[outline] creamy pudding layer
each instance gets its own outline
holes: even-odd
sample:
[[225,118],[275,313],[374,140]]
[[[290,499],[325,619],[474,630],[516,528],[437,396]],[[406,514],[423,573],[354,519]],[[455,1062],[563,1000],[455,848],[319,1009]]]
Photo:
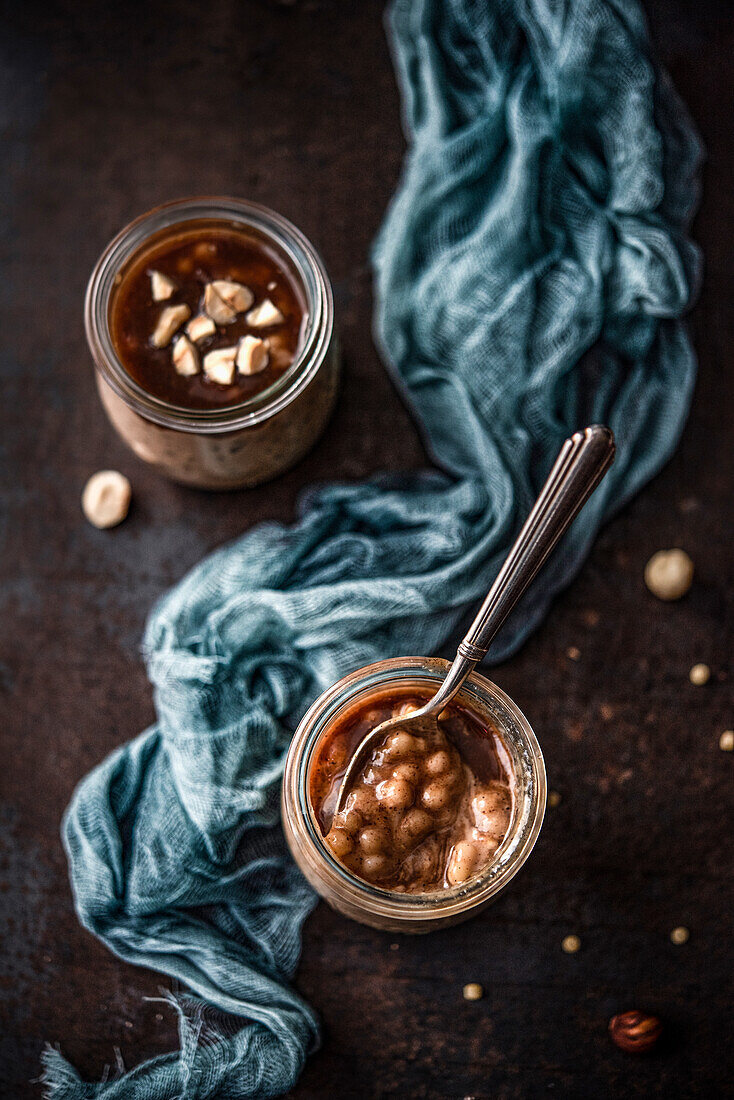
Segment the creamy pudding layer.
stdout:
[[426,700],[414,693],[375,697],[350,710],[323,736],[311,774],[311,799],[328,848],[345,867],[361,879],[398,893],[430,893],[462,884],[489,866],[506,833],[512,816],[513,795],[508,755],[496,731],[467,707],[453,703],[442,712],[435,727],[419,735],[397,730],[375,748],[350,791],[341,813],[333,815],[339,786],[353,749],[371,728],[393,715],[410,713]]

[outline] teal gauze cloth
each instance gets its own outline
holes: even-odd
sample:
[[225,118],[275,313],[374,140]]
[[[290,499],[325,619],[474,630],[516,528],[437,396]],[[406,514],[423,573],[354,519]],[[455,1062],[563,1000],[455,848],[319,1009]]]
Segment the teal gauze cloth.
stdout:
[[144,1100],[269,1097],[291,1088],[319,1036],[317,1017],[289,985],[297,963],[301,924],[316,900],[288,857],[278,824],[278,787],[290,732],[311,699],[343,673],[380,658],[435,651],[485,592],[550,467],[564,436],[594,420],[612,426],[619,444],[617,462],[493,649],[494,658],[507,657],[538,623],[553,597],[577,571],[601,522],[660,468],[678,441],[694,383],[695,361],[681,318],[697,285],[699,262],[685,232],[696,201],[700,148],[681,102],[651,60],[641,8],[632,0],[398,0],[388,16],[410,145],[401,182],[375,248],[378,340],[419,423],[438,472],[321,488],[307,495],[296,526],[260,525],[202,562],[152,612],[143,643],[159,719],[154,726],[102,763],[77,789],[62,826],[79,919],[122,959],[166,973],[188,990],[177,998],[181,1048],[98,1085],[84,1083],[55,1048],[45,1051],[45,1089],[51,1098]]

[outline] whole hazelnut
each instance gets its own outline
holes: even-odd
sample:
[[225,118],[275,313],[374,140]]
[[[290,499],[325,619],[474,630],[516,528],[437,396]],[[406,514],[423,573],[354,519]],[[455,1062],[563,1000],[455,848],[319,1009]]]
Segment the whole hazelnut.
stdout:
[[629,1053],[644,1053],[652,1049],[662,1034],[662,1023],[657,1017],[645,1014],[637,1010],[633,1010],[613,1016],[609,1024],[609,1031],[612,1039],[616,1046]]
[[649,590],[658,598],[665,601],[677,600],[686,594],[690,588],[693,580],[694,568],[693,562],[686,552],[678,548],[658,551],[648,562],[644,571],[644,580]]
[[690,669],[689,676],[690,682],[696,686],[702,686],[709,682],[711,672],[709,666],[703,663],[697,663]]
[[91,476],[85,485],[82,496],[82,509],[88,521],[96,527],[102,529],[113,527],[122,522],[128,514],[131,498],[131,486],[129,480],[117,470],[102,470]]

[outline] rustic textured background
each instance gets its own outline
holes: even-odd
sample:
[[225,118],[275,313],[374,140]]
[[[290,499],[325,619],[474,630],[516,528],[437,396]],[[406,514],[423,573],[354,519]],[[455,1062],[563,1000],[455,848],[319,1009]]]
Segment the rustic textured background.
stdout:
[[[60,2],[4,5],[0,110],[4,226],[0,237],[2,526],[0,674],[2,750],[0,777],[0,1095],[38,1097],[39,1053],[45,1040],[56,1041],[86,1076],[98,1077],[118,1047],[127,1066],[175,1044],[173,1013],[148,998],[165,984],[158,975],[123,965],[77,926],[57,827],[75,783],[103,756],[152,720],[150,694],[137,647],[150,604],[208,550],[262,519],[290,520],[300,488],[320,479],[420,466],[424,460],[416,432],[385,374],[370,340],[371,289],[368,250],[398,177],[403,149],[397,95],[377,3],[313,0],[289,4],[224,1],[92,4]],[[731,242],[734,235],[734,156],[731,139],[734,13],[718,0],[655,0],[647,6],[655,40],[706,140],[705,196],[695,232],[707,255],[706,284],[691,321],[702,367],[692,415],[678,454],[661,475],[603,532],[585,569],[523,652],[494,674],[531,718],[545,750],[551,786],[563,794],[518,882],[487,914],[459,928],[416,939],[386,935],[347,922],[321,906],[308,923],[297,985],[324,1017],[325,1047],[311,1061],[293,1096],[534,1097],[538,1095],[708,1097],[731,1094],[731,914],[733,757],[718,750],[720,731],[732,727],[732,377]],[[100,249],[124,222],[161,200],[197,192],[234,193],[267,203],[296,221],[321,248],[334,283],[347,372],[338,410],[325,439],[299,468],[270,487],[219,497],[168,485],[136,461],[112,433],[96,400],[80,319],[84,284]],[[136,496],[130,519],[115,532],[96,532],[79,515],[79,492],[90,472],[111,465],[130,475]],[[659,604],[642,587],[642,569],[652,551],[683,545],[696,560],[697,583],[680,605]],[[666,1021],[666,1039],[654,1056],[637,1061],[612,1047],[605,1032],[610,1014],[636,1005],[654,1011]],[[692,687],[687,670],[701,660],[714,670],[707,687]],[[460,990],[467,980],[485,985],[485,999],[466,1004]],[[571,931],[583,939],[578,955],[563,955],[559,941]],[[679,923],[692,930],[689,944],[674,948],[668,934]]]

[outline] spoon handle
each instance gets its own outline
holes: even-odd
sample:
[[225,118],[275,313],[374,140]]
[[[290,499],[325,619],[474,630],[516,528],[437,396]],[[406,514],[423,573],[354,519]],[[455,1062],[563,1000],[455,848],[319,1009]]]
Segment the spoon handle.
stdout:
[[457,655],[440,689],[430,704],[431,711],[446,704],[456,693],[468,674],[486,654],[492,641],[512,609],[535,577],[559,540],[603,477],[614,458],[615,448],[613,433],[605,426],[595,425],[576,433],[566,440],[536,502],[466,635],[459,645]]

